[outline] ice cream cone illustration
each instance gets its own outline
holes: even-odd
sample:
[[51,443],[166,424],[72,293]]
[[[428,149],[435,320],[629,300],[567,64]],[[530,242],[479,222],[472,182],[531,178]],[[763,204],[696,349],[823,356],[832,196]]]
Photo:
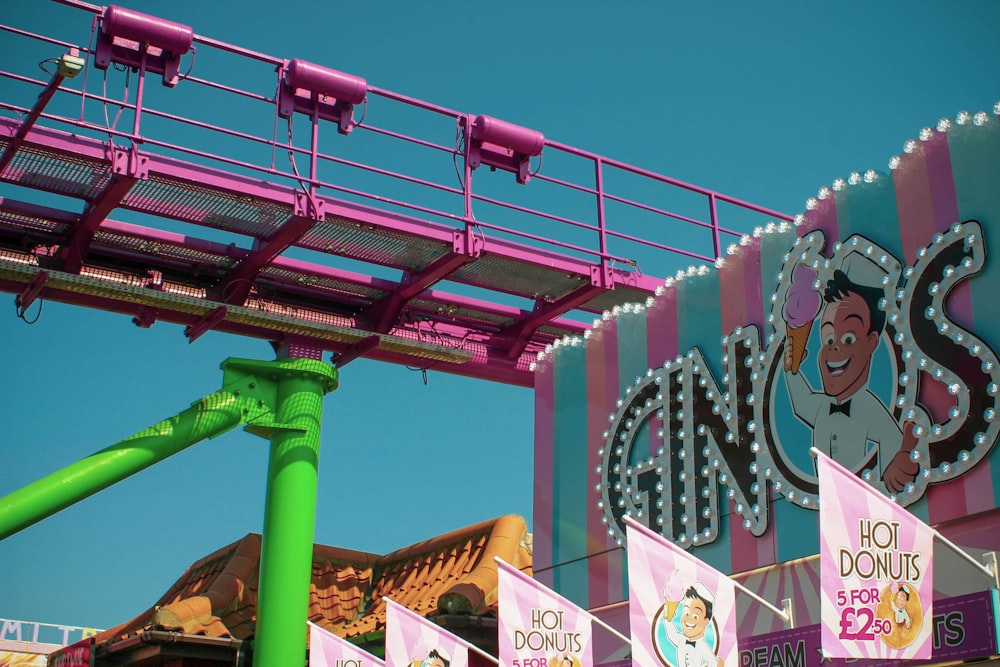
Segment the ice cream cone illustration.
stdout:
[[426,637],[421,636],[415,645],[411,648],[410,655],[410,667],[421,667],[428,653],[432,647],[432,643]]
[[674,618],[677,608],[684,596],[684,586],[676,569],[668,577],[663,587],[662,594],[664,602],[664,618],[669,621]]
[[816,279],[815,271],[804,265],[797,265],[794,271],[784,306],[784,318],[786,325],[786,358],[790,363],[789,369],[793,373],[798,373],[800,365],[805,356],[809,337],[815,320],[819,313],[821,302],[820,295],[813,286]]
[[804,358],[807,344],[813,324],[812,320],[804,325],[796,327],[786,327],[787,343],[790,347],[791,361],[790,371],[797,374],[801,363]]

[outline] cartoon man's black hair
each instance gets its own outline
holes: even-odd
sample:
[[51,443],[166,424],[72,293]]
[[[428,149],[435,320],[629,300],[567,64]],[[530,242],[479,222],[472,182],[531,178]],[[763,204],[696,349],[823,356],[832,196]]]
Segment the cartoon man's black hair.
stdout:
[[711,620],[713,615],[713,603],[700,595],[694,586],[690,586],[685,592],[685,598],[696,599],[700,600],[704,604],[706,612],[706,619]]
[[425,662],[429,662],[435,658],[439,660],[444,663],[444,667],[449,667],[451,664],[451,660],[449,660],[439,653],[437,649],[433,649],[430,653],[427,654],[427,658]]
[[859,294],[868,306],[870,317],[870,326],[869,333],[881,333],[884,329],[886,318],[885,312],[879,308],[879,301],[885,296],[881,288],[860,285],[851,281],[842,270],[835,270],[833,279],[828,280],[824,293],[824,300],[829,303],[846,298],[850,293]]

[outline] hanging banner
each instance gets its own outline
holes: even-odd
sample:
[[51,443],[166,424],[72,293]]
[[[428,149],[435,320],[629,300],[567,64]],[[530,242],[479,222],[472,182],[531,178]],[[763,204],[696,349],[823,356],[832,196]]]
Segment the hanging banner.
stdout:
[[890,658],[865,660],[824,657],[821,652],[821,625],[817,624],[743,638],[740,647],[740,667],[916,667],[922,665],[956,664],[963,662],[983,662],[998,653],[994,605],[990,590],[960,596],[936,600],[932,621],[933,657],[925,660],[913,660]]
[[932,657],[933,549],[934,530],[871,487],[857,476],[818,451],[813,451],[816,457],[820,494],[820,558],[822,647],[824,656],[848,658],[926,659]]
[[632,664],[638,667],[738,667],[738,648],[736,628],[735,586],[729,578],[659,535],[633,521],[626,521],[629,590],[629,610],[632,646]]
[[405,607],[386,599],[386,659],[385,663],[387,667],[468,667],[469,643]]
[[310,636],[309,667],[382,667],[385,663],[380,659],[339,636],[309,622]]
[[592,620],[588,612],[505,562],[498,560],[499,663],[501,667],[592,667]]

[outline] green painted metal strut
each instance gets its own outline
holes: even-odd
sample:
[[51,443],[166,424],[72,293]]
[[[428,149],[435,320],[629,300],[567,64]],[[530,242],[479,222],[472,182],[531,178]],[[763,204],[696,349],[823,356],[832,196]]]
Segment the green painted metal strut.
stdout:
[[202,440],[215,437],[243,423],[266,417],[272,409],[261,397],[253,378],[246,378],[197,401],[189,408],[8,495],[0,499],[0,540],[10,536]]
[[290,359],[267,363],[243,361],[223,364],[227,372],[240,372],[271,379],[276,387],[274,424],[252,424],[247,430],[270,439],[271,443],[259,581],[257,618],[254,643],[254,664],[258,667],[284,667],[303,664],[306,653],[306,623],[311,577],[318,476],[318,466],[323,396],[337,387],[337,373],[331,366],[311,359]]
[[184,411],[0,499],[0,540],[9,536],[204,439],[213,438],[243,423],[247,431],[271,440],[261,559],[254,662],[257,667],[283,667],[300,664],[305,660],[309,587],[311,578],[323,396],[339,386],[336,369],[313,359],[280,359],[272,362],[229,358],[222,364],[224,389],[202,398]]

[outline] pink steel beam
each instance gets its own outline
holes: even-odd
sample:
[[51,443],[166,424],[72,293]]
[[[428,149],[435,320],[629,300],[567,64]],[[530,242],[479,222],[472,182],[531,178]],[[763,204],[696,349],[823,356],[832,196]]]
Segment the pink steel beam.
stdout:
[[28,308],[40,294],[44,288],[50,274],[45,271],[39,271],[23,290],[15,299],[16,308],[22,313]]
[[[160,249],[152,255],[104,245],[96,240],[93,246],[94,255],[118,257],[133,264],[145,264],[163,271],[190,267],[190,261],[178,267],[161,252],[164,246],[185,247],[197,252],[237,259],[248,256],[250,251],[227,244],[208,241],[185,235],[107,219],[101,226],[100,230],[136,240],[133,245]],[[400,283],[286,257],[278,257],[270,264],[274,269],[302,276],[311,276],[321,280],[331,280],[389,293],[403,288]],[[530,315],[522,309],[430,289],[425,289],[410,296],[423,300],[463,310],[484,312],[494,318],[515,322]],[[25,216],[42,218],[64,225],[75,223],[77,216],[65,211],[0,197],[0,212],[6,211]],[[15,235],[37,245],[58,244],[59,237],[36,231],[18,230]],[[572,320],[549,318],[548,325],[572,333],[583,333],[584,325]],[[210,275],[211,267],[201,266],[197,272]],[[286,285],[290,290],[298,285]]]
[[[788,221],[788,216],[546,139],[530,131],[531,145],[520,152],[560,151],[589,160],[596,168],[592,187],[541,174],[548,182],[595,196],[597,224],[473,193],[470,165],[457,174],[460,188],[321,152],[318,141],[319,117],[312,113],[313,141],[309,152],[284,143],[145,107],[142,97],[146,59],[142,59],[135,104],[106,100],[135,115],[131,133],[44,112],[47,99],[29,113],[30,124],[0,118],[0,141],[6,143],[0,177],[11,184],[87,200],[83,216],[35,207],[27,219],[16,216],[17,202],[0,202],[0,231],[0,288],[27,296],[44,288],[46,297],[126,313],[146,327],[158,318],[184,325],[191,341],[213,329],[336,352],[341,365],[361,356],[530,386],[529,364],[534,354],[563,333],[582,333],[584,325],[560,317],[571,310],[598,312],[619,298],[633,300],[655,293],[659,278],[609,268],[629,260],[609,253],[609,244],[631,244],[710,262],[713,257],[623,234],[604,210],[606,200],[708,231],[715,256],[722,254],[723,235],[738,233],[721,226],[717,209],[719,201]],[[708,221],[691,219],[607,192],[603,174],[612,168],[704,196]],[[164,141],[170,135],[140,136],[139,116],[148,115],[271,149],[271,167]],[[460,212],[353,188],[347,179],[326,183],[318,178],[317,161],[334,166],[337,174],[367,172],[465,206]],[[226,245],[105,219],[118,207],[242,236],[247,242]],[[294,247],[402,270],[405,277],[397,282],[291,259],[283,255]],[[432,287],[445,279],[536,301],[532,312],[446,293]],[[597,247],[569,244],[566,238],[532,226],[532,233],[495,224],[508,213],[594,234]],[[448,121],[470,123],[473,116],[364,84],[371,103],[390,101],[435,114]],[[464,151],[388,129],[361,126],[356,128],[459,158]],[[279,67],[288,61],[195,35],[193,42]],[[240,96],[240,103],[274,105],[275,100],[216,82],[187,77],[187,82]],[[274,151],[308,154],[308,177],[274,168]],[[125,157],[110,152],[104,137],[144,146]],[[38,118],[72,125],[73,135],[33,126]],[[477,221],[472,204],[500,207],[501,216]],[[428,357],[427,341],[445,340],[444,353]],[[96,13],[104,9],[78,0],[58,1]],[[2,71],[0,75],[41,87],[44,83]],[[184,155],[184,161],[155,154],[165,150]],[[49,83],[39,99],[62,89]],[[366,198],[367,207],[343,198]],[[316,195],[318,188],[341,199]],[[27,111],[3,101],[2,108]],[[452,355],[452,343],[464,352]]]
[[[300,336],[295,338],[310,347],[333,351],[335,355],[334,363],[341,366],[360,356],[414,367],[431,368],[435,370],[481,379],[504,382],[528,387],[532,386],[533,379],[528,367],[536,354],[541,348],[537,346],[530,352],[515,359],[507,359],[500,352],[485,343],[468,345],[475,353],[472,359],[465,363],[422,359],[415,356],[384,350],[375,345],[378,337],[372,336],[375,340],[353,344],[332,343],[327,340]],[[226,321],[214,321],[209,324],[188,314],[168,310],[157,313],[157,319],[186,326],[192,329],[201,325],[201,333],[208,330],[207,326],[217,331],[275,341],[284,341],[284,334]],[[144,312],[144,307],[122,302],[109,303],[97,297],[86,299],[74,294],[53,290],[46,297],[52,300],[125,313],[140,318]],[[1,279],[0,289],[7,289]]]
[[0,173],[1,175],[23,143],[28,133],[32,129],[48,103],[57,91],[66,77],[61,72],[57,71],[38,97],[32,109],[13,135],[0,158]]
[[79,272],[98,226],[103,222],[112,211],[118,208],[134,184],[147,174],[143,168],[145,161],[134,149],[129,151],[123,150],[115,150],[112,168],[113,174],[107,187],[96,200],[89,204],[78,222],[71,231],[67,240],[60,250],[59,257],[63,271],[73,273]]
[[[472,359],[465,363],[421,359],[405,354],[376,347],[365,354],[366,358],[387,363],[432,369],[441,372],[526,387],[533,387],[533,373],[528,369],[534,354],[522,355],[518,360],[509,360],[497,351],[488,349],[484,344],[470,346],[474,353]],[[133,303],[95,295],[85,295],[46,287],[46,298],[54,301],[114,312],[136,317],[144,311],[144,307]],[[256,326],[224,321],[212,328],[220,332],[272,341],[282,339],[274,331]],[[197,325],[201,318],[183,312],[166,310],[158,312],[158,320],[188,327]],[[326,340],[302,337],[314,347],[331,351],[335,354],[351,349],[351,345],[330,342]],[[16,293],[24,286],[20,283],[0,278],[0,291]]]
[[452,273],[457,269],[475,258],[479,253],[476,245],[478,238],[455,232],[453,250],[434,262],[424,270],[407,276],[401,284],[372,306],[366,316],[375,332],[385,332],[393,327],[406,303],[426,289]]
[[[178,271],[191,272],[191,261],[171,258],[170,248],[186,248],[199,253],[216,256],[218,260],[194,267],[195,272],[211,278],[214,267],[227,262],[227,258],[237,258],[247,255],[248,251],[230,245],[202,240],[188,236],[116,221],[108,220],[100,227],[103,232],[133,240],[124,247],[109,245],[95,238],[92,256],[103,263],[105,258],[119,258],[131,265],[144,265],[154,271],[176,275]],[[362,289],[388,294],[402,288],[399,283],[280,256],[272,264],[273,269],[293,275],[288,284],[281,284],[284,290],[299,290],[305,295],[312,293],[300,285],[294,276],[311,277],[321,281],[329,280],[357,286]],[[52,232],[13,228],[17,242],[46,247],[59,243],[59,226],[72,223],[76,218],[70,213],[4,198],[0,200],[0,216],[4,212],[50,220],[57,224]],[[493,320],[515,322],[532,314],[521,309],[430,289],[412,295],[422,301],[437,304],[441,309],[480,312]],[[578,322],[551,317],[547,325],[571,333],[581,333],[585,326]],[[148,248],[145,252],[133,252],[129,247]],[[149,286],[156,286],[156,280],[151,280]],[[272,277],[268,281],[277,285]]]
[[185,329],[185,335],[189,338],[189,342],[193,342],[203,335],[217,326],[223,321],[228,313],[228,309],[224,306],[219,306]]
[[[155,175],[181,182],[189,183],[194,187],[215,189],[219,191],[278,205],[294,207],[298,190],[162,156],[143,153],[141,168],[135,167],[136,176],[147,179]],[[365,225],[448,246],[452,245],[455,231],[453,227],[378,209],[325,197],[316,197],[322,204],[325,217],[353,220]],[[489,236],[481,252],[504,257],[533,266],[544,266],[554,271],[589,278],[593,264],[564,254]],[[81,155],[97,161],[105,160],[106,145],[100,142],[45,128],[37,128],[29,134],[31,144],[71,156]],[[201,225],[211,224],[211,217],[199,209],[175,210],[170,213],[174,219]],[[662,281],[652,276],[629,276],[639,289],[652,293]],[[137,211],[157,213],[148,209],[152,203],[131,196],[121,207]],[[552,241],[539,235],[521,233],[522,238],[544,242]],[[0,117],[0,132],[6,126],[14,127],[16,121]],[[502,227],[479,222],[482,227],[505,231]],[[568,248],[586,252],[587,249],[561,243]],[[616,276],[615,284],[625,284],[625,278]],[[66,184],[64,190],[75,190],[75,184]],[[390,263],[394,268],[407,269]]]
[[287,239],[278,239],[273,237],[259,250],[254,251],[227,274],[220,286],[220,293],[224,301],[231,304],[242,304],[245,300],[252,288],[253,282],[261,270],[275,259],[279,255],[290,247],[291,243],[314,225],[316,221],[310,218],[296,216],[287,222],[278,234],[288,234]]
[[573,292],[554,303],[548,304],[541,303],[530,316],[519,321],[501,332],[501,336],[506,337],[512,341],[506,355],[512,359],[519,357],[523,352],[532,336],[538,328],[555,318],[575,308],[607,290],[599,284],[592,283]]
[[45,219],[65,225],[72,225],[79,221],[79,215],[72,212],[22,201],[14,200],[8,197],[4,197],[0,196],[0,210],[10,211],[17,214]]
[[[234,189],[230,175],[209,173],[202,170],[197,180],[203,186],[207,185],[220,187],[227,186],[228,191]],[[159,171],[179,180],[191,180],[191,175],[185,165],[167,160],[157,160],[157,168],[161,161],[163,168]],[[216,320],[223,316],[222,311],[216,311],[216,318],[202,320],[191,324],[189,332],[193,340],[212,327],[221,323]],[[403,226],[412,225],[413,231],[427,236],[430,226],[426,223],[410,221],[399,216],[392,220],[392,229],[398,232],[400,225],[395,222],[402,222]],[[267,194],[269,199],[276,200],[289,196],[289,189],[257,184],[258,194]],[[356,206],[337,203],[338,210],[346,217],[357,219],[357,214],[362,208]],[[385,224],[385,214],[377,211],[368,211],[371,215],[365,224]],[[523,261],[533,263],[538,261],[538,251],[534,249],[524,248]],[[153,315],[147,310],[135,315],[138,322],[147,322],[153,316],[163,316],[159,314]],[[429,284],[438,277],[437,273],[427,273],[423,278],[424,284]],[[200,222],[203,217],[193,211],[187,216],[193,222]],[[454,237],[456,231],[439,226],[441,236],[447,233]],[[510,256],[517,256],[518,249],[512,246]],[[659,281],[651,280],[650,292]],[[386,293],[391,294],[398,288],[390,288]],[[578,264],[575,270],[580,271],[586,264],[582,266]],[[140,208],[139,204],[130,204],[129,207]],[[518,347],[524,349],[527,345],[526,341]],[[456,260],[455,266],[449,266],[449,271],[459,264]],[[509,358],[514,359],[517,355],[510,354]],[[94,154],[98,153],[95,146]],[[241,182],[240,186],[248,185]],[[495,243],[491,240],[491,247]],[[496,251],[500,249],[490,247]],[[557,261],[558,256],[552,258]],[[522,315],[514,320],[521,319]],[[531,328],[535,328],[533,322]]]
[[[197,185],[217,188],[251,198],[291,206],[295,205],[298,190],[158,155],[143,155],[147,160],[145,167],[147,174],[156,174]],[[359,204],[350,203],[326,197],[317,197],[323,204],[324,216],[358,221],[365,224],[438,242],[444,245],[451,245],[454,228],[427,220],[415,218]],[[531,246],[491,239],[487,242],[498,246],[489,250],[496,254],[508,254],[523,261],[549,266],[557,270],[589,276],[591,262],[581,262],[561,253]],[[70,155],[79,153],[96,160],[102,160],[107,146],[102,142],[44,128],[39,128],[30,134],[33,143]],[[172,210],[171,215],[174,219],[195,224],[205,224],[204,213],[195,209],[187,211]],[[592,250],[554,241],[538,235],[518,233],[523,238],[596,255]],[[131,198],[123,207],[143,212],[145,201]],[[502,232],[514,233],[509,229],[475,220],[476,225]],[[15,126],[17,121],[0,117],[0,131],[6,125]],[[650,290],[654,289],[660,281],[650,280]],[[402,270],[409,267],[396,266]]]
[[220,289],[224,301],[231,304],[242,304],[251,290],[254,280],[261,270],[294,244],[306,232],[322,220],[320,212],[312,211],[311,203],[308,207],[310,215],[296,214],[265,242],[261,248],[242,260],[223,280]]
[[368,337],[357,343],[347,347],[343,350],[335,355],[334,360],[334,364],[338,369],[342,368],[352,361],[372,351],[379,345],[380,338],[374,335]]

